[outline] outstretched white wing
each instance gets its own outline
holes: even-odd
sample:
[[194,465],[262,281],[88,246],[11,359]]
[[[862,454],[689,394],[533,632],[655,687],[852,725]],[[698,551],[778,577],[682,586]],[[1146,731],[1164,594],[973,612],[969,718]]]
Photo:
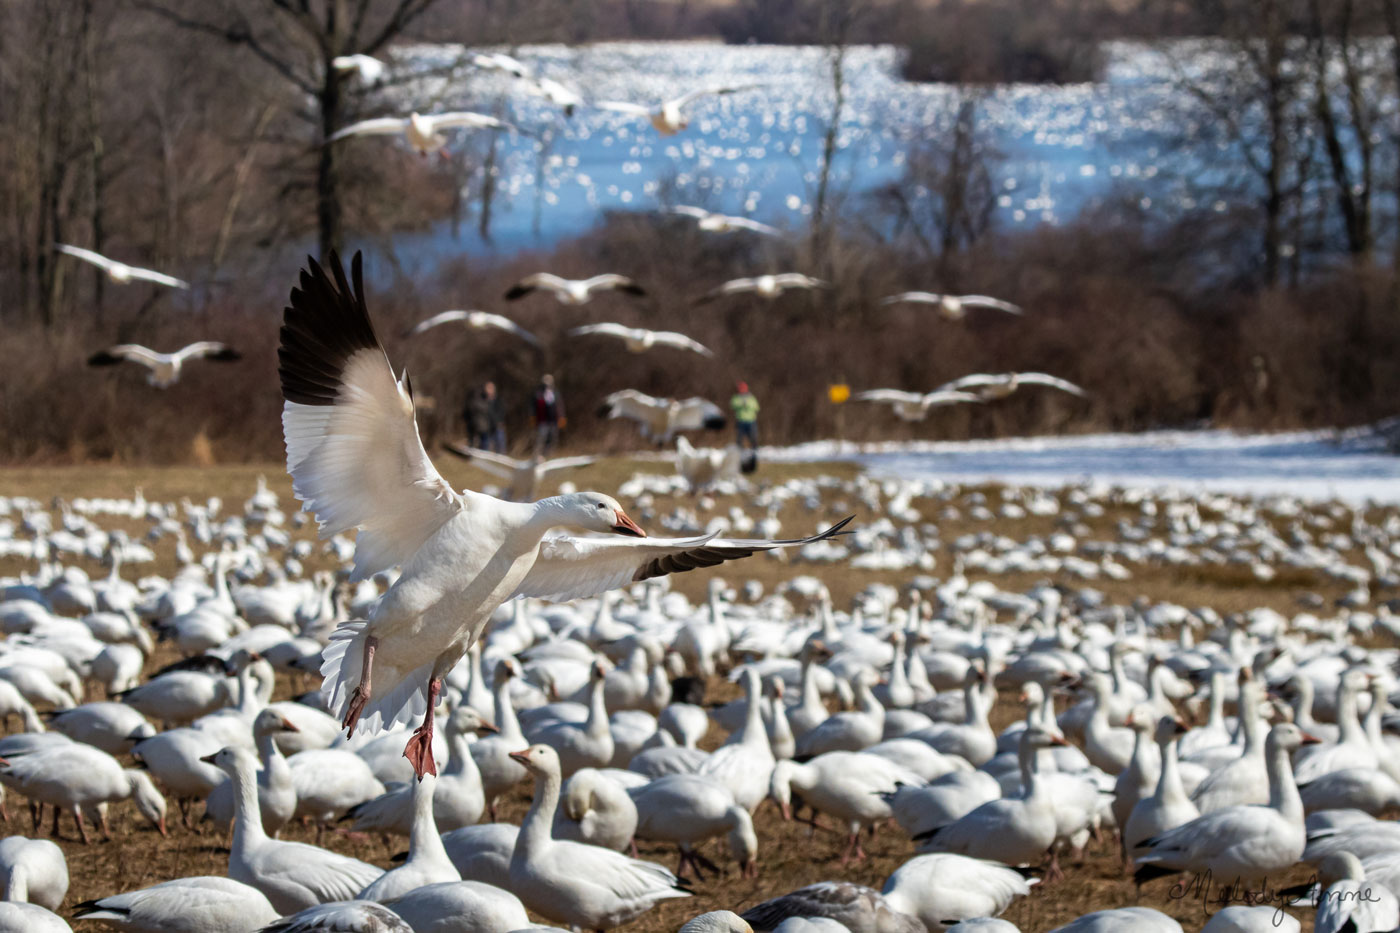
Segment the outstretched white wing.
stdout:
[[233,348],[223,343],[214,341],[200,341],[182,348],[172,355],[176,358],[183,360],[194,358],[208,358],[226,361],[236,360],[241,357]]
[[934,390],[938,392],[955,391],[992,385],[1003,385],[1010,379],[1010,374],[971,374],[947,383]]
[[882,403],[897,403],[920,404],[923,399],[922,394],[891,389],[874,389],[856,393],[853,397],[854,401]]
[[1055,388],[1080,397],[1086,397],[1087,393],[1084,389],[1065,380],[1047,374],[1034,372],[1030,373],[1021,373],[1017,375],[1018,383],[1043,385]]
[[672,422],[674,430],[716,429],[724,426],[725,416],[723,412],[716,404],[700,397],[692,397],[678,402],[679,409]]
[[657,331],[652,333],[655,345],[666,346],[693,351],[703,356],[712,358],[715,354],[710,349],[691,338],[681,333],[668,331]]
[[883,306],[904,303],[938,304],[942,302],[943,296],[938,294],[922,291],[911,291],[885,297],[880,300],[879,304]]
[[588,597],[637,581],[714,565],[749,556],[760,551],[804,545],[839,534],[851,519],[847,518],[812,537],[786,540],[728,540],[713,535],[678,539],[635,538],[616,535],[590,537],[567,535],[548,536],[542,541],[535,563],[512,597],[535,597],[556,601]]
[[647,106],[630,102],[616,101],[599,101],[594,106],[599,109],[622,113],[633,116],[640,116],[649,117],[652,109]]
[[279,352],[279,372],[284,399],[283,424],[288,466],[296,496],[315,514],[323,537],[357,528],[355,579],[407,562],[442,525],[466,507],[466,500],[451,489],[429,460],[418,434],[408,378],[397,381],[369,318],[363,296],[361,257],[357,252],[352,264],[353,289],[337,256],[330,255],[330,274],[311,259],[285,309]]
[[137,279],[181,289],[190,289],[189,282],[153,270],[137,267],[128,267],[128,274],[131,279]]
[[698,99],[707,96],[723,96],[762,87],[762,84],[748,84],[744,85],[702,89],[690,92],[671,101],[676,107],[682,109]]
[[334,142],[353,135],[389,135],[405,133],[409,125],[409,119],[398,117],[383,117],[364,120],[343,128],[335,133],[329,138],[328,142]]
[[137,363],[152,369],[167,361],[167,357],[140,345],[123,344],[110,347],[91,356],[88,360],[88,365],[99,366],[111,365],[125,361]]
[[712,212],[698,206],[682,205],[677,205],[668,209],[669,213],[677,214],[691,217],[698,220],[702,220],[710,216]]
[[429,117],[435,129],[459,128],[517,130],[514,126],[491,116],[473,112],[450,112],[441,114],[435,114]]
[[505,480],[513,480],[515,471],[525,465],[505,455],[459,443],[444,443],[444,449],[470,462],[484,472]]
[[1022,315],[1025,311],[1019,306],[993,297],[978,295],[965,295],[958,298],[964,306],[985,308],[997,310],[1016,315]]
[[469,312],[468,321],[472,327],[479,329],[492,328],[508,332],[522,339],[535,346],[539,346],[540,342],[533,334],[514,322],[502,315],[488,312],[475,311]]
[[468,320],[469,312],[462,310],[448,310],[430,317],[420,322],[407,331],[403,336],[415,336],[435,327],[449,323]]
[[555,292],[569,292],[569,281],[550,273],[536,273],[524,278],[512,286],[504,295],[506,300],[515,300],[537,289],[545,289]]
[[113,261],[93,251],[65,244],[59,243],[55,245],[56,250],[63,253],[88,262],[109,271],[116,265]]
[[729,281],[703,294],[693,302],[697,305],[707,303],[716,299],[722,297],[754,291],[757,284],[755,279],[749,278],[737,278]]
[[781,231],[774,227],[745,217],[728,217],[725,222],[732,228],[738,228],[769,235],[781,236]]
[[656,412],[667,408],[667,401],[655,398],[635,390],[627,389],[612,393],[603,400],[604,415],[609,418],[625,418],[649,425]]
[[602,335],[624,339],[628,339],[638,335],[633,329],[617,323],[596,323],[587,325],[582,325],[571,329],[567,332],[569,336]]

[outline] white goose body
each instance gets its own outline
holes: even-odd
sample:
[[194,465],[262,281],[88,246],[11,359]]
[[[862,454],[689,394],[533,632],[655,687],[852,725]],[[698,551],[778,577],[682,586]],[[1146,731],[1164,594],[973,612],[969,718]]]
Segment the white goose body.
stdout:
[[435,790],[437,779],[430,774],[413,783],[411,804],[412,828],[408,858],[404,863],[383,873],[357,894],[357,899],[386,902],[424,885],[460,880],[460,875],[448,856],[433,818]]
[[604,930],[627,923],[665,899],[690,896],[678,887],[676,877],[663,867],[596,846],[553,840],[550,831],[560,792],[558,757],[548,746],[536,745],[516,755],[536,777],[535,798],[519,833],[510,866],[511,889],[531,909],[553,921],[593,930]]
[[270,839],[263,830],[258,805],[255,758],[243,749],[226,748],[209,757],[209,762],[227,773],[233,784],[236,806],[232,846],[229,857],[229,877],[259,889],[279,913],[289,914],[330,901],[351,899],[384,872],[380,868],[312,845]]
[[146,888],[105,897],[76,905],[78,919],[101,920],[116,929],[133,933],[185,933],[194,929],[206,933],[242,933],[271,923],[280,916],[262,892],[244,883],[225,877],[197,876],[172,880]]
[[50,910],[58,910],[69,888],[69,874],[62,850],[50,840],[28,839],[21,836],[11,836],[0,841],[0,900],[33,903]]
[[894,909],[918,918],[931,930],[941,929],[951,921],[996,916],[1004,912],[1014,899],[1029,894],[1033,883],[1014,870],[1002,864],[951,854],[926,854],[911,858],[890,875],[882,891],[885,900]]

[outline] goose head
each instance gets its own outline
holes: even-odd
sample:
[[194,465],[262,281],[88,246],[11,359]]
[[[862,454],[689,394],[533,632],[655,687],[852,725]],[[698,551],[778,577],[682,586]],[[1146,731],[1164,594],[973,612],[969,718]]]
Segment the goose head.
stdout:
[[601,493],[585,492],[557,497],[564,514],[564,524],[599,533],[613,533],[645,538],[647,533],[627,515],[616,499]]
[[253,722],[253,731],[256,736],[290,732],[300,732],[299,728],[274,710],[270,709],[263,709],[256,717]]
[[537,744],[520,751],[510,753],[509,757],[525,767],[530,773],[538,776],[552,773],[557,776],[561,769],[558,753],[548,745]]
[[459,706],[450,716],[447,723],[447,729],[448,733],[463,735],[470,733],[495,733],[499,731],[496,727],[482,717],[474,708],[467,706]]
[[256,771],[258,767],[256,760],[251,753],[241,748],[228,746],[215,753],[200,757],[200,761],[213,765],[231,776],[240,771],[246,775],[250,775]]
[[154,826],[163,837],[168,836],[166,824],[167,803],[164,797],[156,787],[149,774],[145,771],[133,768],[125,770],[133,801],[139,812]]
[[1290,753],[1303,746],[1319,744],[1321,740],[1303,731],[1304,730],[1292,722],[1282,722],[1272,727],[1269,733],[1266,746],[1269,750],[1280,749]]
[[1160,744],[1165,745],[1188,732],[1188,727],[1183,721],[1172,716],[1162,716],[1157,723],[1155,731],[1155,740]]

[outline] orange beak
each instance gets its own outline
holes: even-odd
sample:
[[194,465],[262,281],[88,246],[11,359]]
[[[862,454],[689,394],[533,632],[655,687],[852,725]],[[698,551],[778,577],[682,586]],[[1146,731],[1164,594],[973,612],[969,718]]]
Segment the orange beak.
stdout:
[[615,515],[616,522],[612,529],[616,533],[639,537],[647,537],[646,532],[631,519],[620,508]]
[[1303,733],[1302,738],[1302,745],[1311,745],[1322,744],[1322,739],[1307,733]]
[[285,731],[294,732],[300,732],[301,730],[294,724],[284,717],[282,720],[282,727]]
[[508,757],[524,765],[528,761],[529,753],[529,749],[525,749],[525,750],[509,753]]
[[492,724],[484,721],[478,726],[478,731],[489,733],[498,733],[499,729]]

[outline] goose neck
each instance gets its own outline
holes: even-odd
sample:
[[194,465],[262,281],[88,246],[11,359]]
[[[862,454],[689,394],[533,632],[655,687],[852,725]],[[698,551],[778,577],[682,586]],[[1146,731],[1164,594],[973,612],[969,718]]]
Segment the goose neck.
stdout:
[[1186,798],[1178,766],[1177,740],[1173,738],[1159,743],[1162,762],[1162,766],[1157,787],[1154,795],[1159,802],[1165,800],[1181,800]]
[[443,862],[450,861],[435,823],[434,806],[435,782],[429,781],[425,778],[414,785],[414,817],[410,832],[410,860],[425,858]]
[[1023,796],[1028,798],[1035,795],[1039,788],[1038,776],[1039,772],[1039,748],[1023,742],[1018,752],[1018,761],[1020,769],[1023,788]]
[[3,900],[9,902],[25,902],[29,901],[28,894],[27,876],[24,864],[14,864],[11,868],[3,889]]
[[248,762],[240,761],[230,774],[235,800],[235,816],[233,832],[233,848],[237,850],[251,843],[262,841],[266,839],[261,818],[257,784],[255,776]]
[[1288,750],[1281,745],[1275,745],[1268,749],[1269,806],[1278,811],[1293,822],[1301,824],[1304,816],[1303,805],[1294,779]]
[[451,729],[447,735],[447,741],[450,757],[448,765],[444,771],[444,775],[460,776],[476,769],[475,763],[470,752],[470,745],[465,734]]
[[521,827],[513,858],[529,859],[531,855],[543,852],[552,841],[551,832],[561,788],[561,777],[557,769],[536,774],[534,798]]
[[589,715],[584,730],[592,737],[598,737],[609,731],[609,722],[605,702],[605,679],[600,677],[593,680],[590,689]]
[[495,685],[496,726],[502,739],[523,740],[523,735],[514,706],[511,699],[509,687],[510,679],[502,676]]
[[1357,690],[1349,685],[1344,681],[1338,693],[1338,731],[1340,743],[1364,741],[1365,737],[1359,720],[1357,706]]

